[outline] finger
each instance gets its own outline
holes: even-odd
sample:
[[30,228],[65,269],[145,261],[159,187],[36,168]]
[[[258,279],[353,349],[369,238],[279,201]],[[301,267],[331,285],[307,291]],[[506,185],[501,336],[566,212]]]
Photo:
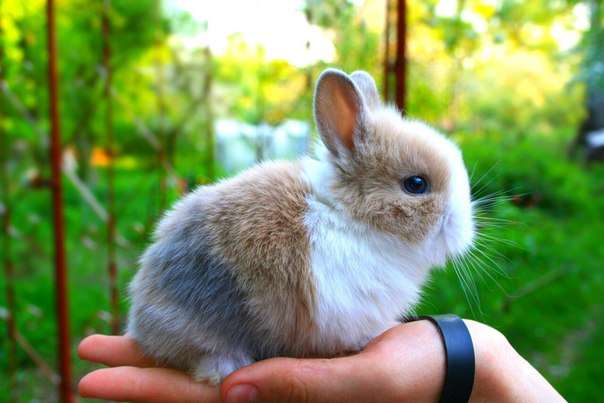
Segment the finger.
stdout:
[[187,402],[206,403],[220,403],[219,389],[204,384],[195,382],[184,373],[169,369],[156,368],[117,367],[97,370],[88,374],[79,381],[79,393],[83,397],[117,401],[123,401],[153,403]]
[[362,355],[332,359],[307,359],[303,360],[282,358],[273,359],[262,361],[240,370],[226,378],[221,387],[221,395],[226,403],[240,403],[257,401],[266,402],[306,402],[321,403],[326,402],[333,403],[357,401],[371,402],[373,393],[379,393],[379,387],[373,380],[375,372],[372,373],[371,366]]
[[78,355],[82,359],[110,366],[126,366],[149,367],[156,366],[154,360],[144,356],[140,346],[132,339],[126,336],[115,336],[93,335],[82,340],[78,347]]

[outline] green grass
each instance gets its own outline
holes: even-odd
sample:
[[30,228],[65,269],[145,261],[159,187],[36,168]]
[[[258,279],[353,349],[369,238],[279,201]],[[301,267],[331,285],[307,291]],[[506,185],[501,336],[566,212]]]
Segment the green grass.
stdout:
[[[503,220],[499,226],[491,226],[484,229],[491,240],[483,251],[488,255],[471,276],[478,289],[465,295],[453,270],[442,270],[435,273],[418,310],[422,313],[451,312],[485,322],[501,330],[518,350],[542,372],[571,401],[597,401],[600,397],[599,382],[604,375],[601,364],[604,360],[604,267],[604,250],[601,246],[604,233],[604,169],[597,167],[589,169],[566,159],[563,142],[535,135],[517,144],[495,135],[476,138],[468,134],[459,134],[469,169],[474,171],[474,179],[484,177],[475,189],[480,195],[503,191],[515,194],[526,194],[525,199],[534,201],[533,205],[524,207],[505,200],[489,205],[485,214]],[[53,367],[56,352],[52,264],[52,239],[48,191],[21,189],[14,197],[14,225],[17,232],[13,242],[13,258],[16,266],[17,318],[19,331]],[[72,345],[74,352],[74,381],[93,367],[75,358],[75,346],[85,335],[96,332],[107,332],[108,290],[106,271],[105,226],[79,196],[72,186],[65,182],[66,220],[67,224]],[[120,286],[123,294],[128,281],[136,270],[136,260],[147,240],[151,226],[159,214],[157,176],[150,170],[137,166],[130,169],[123,168],[117,173],[118,229],[127,242],[119,247]],[[20,401],[52,401],[53,387],[23,352],[18,352]],[[0,351],[0,397],[8,397],[6,348]],[[106,189],[103,170],[91,185],[100,201],[104,200]],[[124,297],[122,309],[127,312],[127,302]],[[2,293],[0,306],[7,304]],[[0,287],[4,290],[4,279],[0,278]]]

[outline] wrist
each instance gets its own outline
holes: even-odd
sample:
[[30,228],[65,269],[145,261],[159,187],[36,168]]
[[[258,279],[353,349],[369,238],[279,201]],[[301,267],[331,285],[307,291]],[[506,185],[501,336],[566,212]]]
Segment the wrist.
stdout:
[[564,398],[547,382],[543,376],[522,357],[499,331],[477,322],[465,321],[471,332],[476,353],[476,374],[473,392],[470,399],[471,402],[507,403],[520,401],[529,403],[546,401],[551,402],[565,402]]
[[472,335],[476,356],[476,369],[474,387],[470,400],[472,402],[500,402],[511,401],[506,397],[510,394],[513,384],[509,375],[515,372],[513,368],[518,356],[516,352],[504,336],[496,330],[480,323],[471,321],[465,321]]

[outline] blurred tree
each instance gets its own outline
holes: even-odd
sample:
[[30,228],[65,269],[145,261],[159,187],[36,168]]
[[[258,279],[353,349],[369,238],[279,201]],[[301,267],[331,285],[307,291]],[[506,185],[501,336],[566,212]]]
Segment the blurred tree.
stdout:
[[[103,85],[101,20],[102,16],[102,2],[93,2],[82,0],[63,1],[58,8],[58,41],[61,52],[59,70],[61,81],[70,84],[62,86],[62,112],[64,124],[65,142],[76,146],[80,172],[84,177],[88,176],[89,160],[92,146],[104,131],[102,109],[98,108],[102,94]],[[7,64],[6,79],[13,102],[10,117],[10,123],[20,138],[27,140],[39,170],[44,170],[46,155],[46,141],[44,136],[39,136],[37,129],[46,130],[45,113],[47,100],[45,92],[35,90],[43,87],[46,80],[44,40],[43,1],[39,0],[24,2],[16,0],[3,1],[7,13],[6,30]],[[117,74],[120,70],[129,68],[152,43],[153,27],[146,22],[158,17],[151,6],[152,0],[133,1],[114,1],[110,18],[113,24],[112,43],[113,53],[112,68]]]
[[526,2],[511,0],[492,1],[486,0],[469,0],[445,2],[435,0],[410,4],[410,37],[409,41],[410,71],[408,107],[412,115],[420,116],[451,131],[470,131],[478,133],[506,133],[510,139],[519,139],[534,132],[563,132],[570,136],[570,129],[581,115],[581,87],[569,85],[580,59],[565,46],[559,35],[566,39],[583,33],[575,27],[577,18],[575,14],[577,1],[550,2],[545,0]]
[[329,31],[334,37],[334,45],[336,52],[336,62],[339,68],[348,72],[360,69],[368,71],[381,83],[381,63],[379,63],[379,53],[380,40],[382,36],[381,25],[370,25],[365,14],[371,14],[370,9],[382,6],[381,2],[367,1],[361,3],[349,0],[331,0],[327,1],[305,0],[303,9],[308,20],[311,24],[317,25]]
[[[154,25],[147,22],[159,19],[158,10],[152,7],[153,0],[129,1],[112,1],[109,17],[112,29],[110,41],[111,53],[111,64],[107,70],[102,67],[103,48],[102,31],[103,2],[92,2],[84,0],[74,0],[65,4],[61,12],[63,16],[70,24],[64,23],[64,28],[60,25],[60,41],[66,49],[87,49],[85,53],[65,51],[61,67],[62,79],[66,82],[74,82],[73,86],[67,86],[63,93],[66,103],[64,115],[72,118],[66,121],[66,140],[76,142],[82,173],[86,178],[92,146],[96,143],[95,137],[104,140],[106,134],[103,107],[99,110],[98,105],[108,105],[99,101],[103,96],[104,79],[110,69],[114,76],[132,67],[144,51],[151,47],[154,37]],[[111,94],[121,91],[116,87],[116,83],[112,80]],[[125,134],[118,132],[116,138],[120,138]]]
[[587,159],[604,159],[604,147],[595,147],[591,150],[588,144],[588,134],[604,129],[604,12],[601,0],[587,0],[590,11],[590,24],[589,29],[585,34],[581,45],[584,57],[579,76],[586,86],[586,99],[585,104],[587,112],[586,116],[579,128],[577,136],[572,146],[572,151],[576,152],[581,149],[587,153]]
[[158,116],[154,119],[156,130],[165,155],[165,163],[169,167],[175,167],[177,163],[176,158],[180,140],[186,140],[182,150],[187,149],[194,143],[201,156],[195,165],[186,167],[185,176],[199,176],[198,180],[205,182],[213,180],[212,164],[208,165],[213,156],[213,138],[212,89],[214,64],[213,55],[207,46],[191,46],[178,39],[178,35],[184,32],[194,35],[201,35],[206,32],[207,24],[194,21],[186,13],[172,18],[167,27],[166,40],[158,44],[157,76],[155,87],[157,102]]
[[224,105],[221,114],[227,113],[236,116],[249,123],[256,125],[262,123],[277,124],[288,118],[292,117],[301,93],[305,90],[305,74],[284,60],[267,60],[264,49],[258,46],[254,47],[249,45],[238,35],[234,35],[229,38],[228,48],[225,53],[217,58],[216,84],[222,88],[216,90],[219,103]]
[[[6,109],[5,94],[0,91],[0,215],[1,219],[0,228],[0,233],[2,249],[2,270],[4,277],[5,285],[4,289],[7,309],[6,322],[6,348],[7,364],[10,392],[9,399],[16,401],[17,396],[16,389],[17,352],[16,347],[16,310],[14,284],[14,269],[12,253],[12,236],[11,232],[12,220],[12,201],[10,177],[10,153],[11,145],[8,141],[8,136],[5,123],[5,113]],[[0,87],[4,86],[5,65],[4,60],[4,42],[3,27],[4,11],[0,2]]]

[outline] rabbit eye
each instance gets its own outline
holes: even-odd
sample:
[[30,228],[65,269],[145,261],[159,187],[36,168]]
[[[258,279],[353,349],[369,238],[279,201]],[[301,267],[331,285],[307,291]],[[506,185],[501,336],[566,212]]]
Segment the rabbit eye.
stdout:
[[418,175],[414,175],[406,178],[402,181],[402,187],[407,193],[415,195],[423,194],[427,192],[429,188],[429,184],[427,180],[423,177]]

